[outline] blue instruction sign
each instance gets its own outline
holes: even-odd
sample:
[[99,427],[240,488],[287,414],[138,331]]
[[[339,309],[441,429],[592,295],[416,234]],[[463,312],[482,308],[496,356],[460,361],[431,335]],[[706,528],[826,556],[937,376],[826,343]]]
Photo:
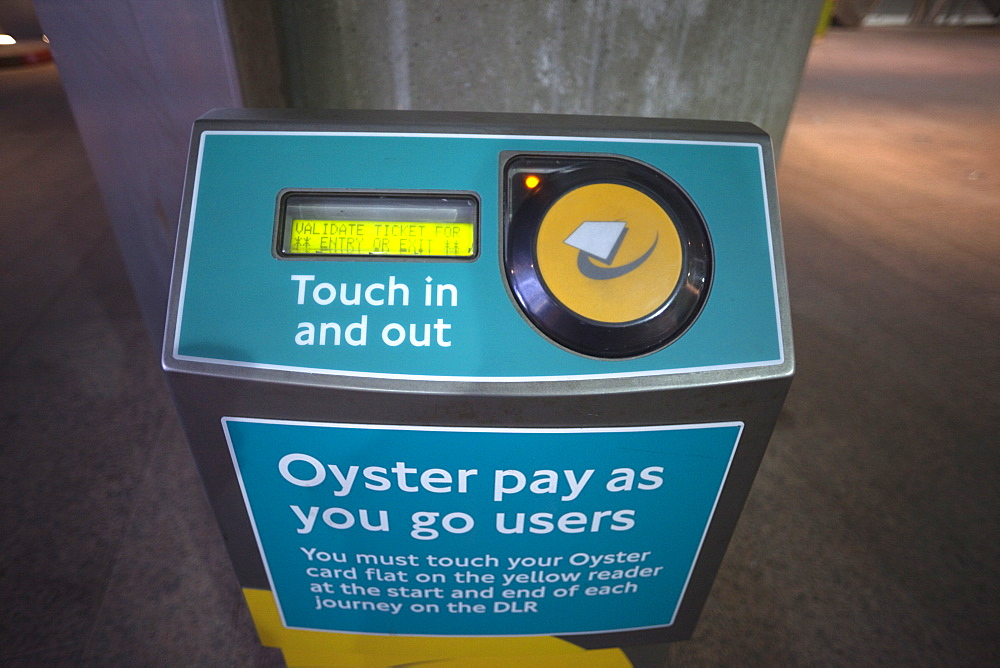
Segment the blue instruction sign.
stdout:
[[586,429],[500,429],[329,424],[227,417],[222,420],[246,503],[283,623],[290,628],[354,633],[447,636],[571,635],[665,627],[673,622],[742,433],[743,422],[669,426]]

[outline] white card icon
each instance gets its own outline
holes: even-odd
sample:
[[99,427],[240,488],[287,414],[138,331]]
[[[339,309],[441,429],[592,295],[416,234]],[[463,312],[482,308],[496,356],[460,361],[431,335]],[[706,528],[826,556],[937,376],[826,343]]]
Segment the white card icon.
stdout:
[[608,265],[612,262],[626,231],[626,223],[621,221],[586,221],[576,228],[564,242],[568,245],[596,258]]

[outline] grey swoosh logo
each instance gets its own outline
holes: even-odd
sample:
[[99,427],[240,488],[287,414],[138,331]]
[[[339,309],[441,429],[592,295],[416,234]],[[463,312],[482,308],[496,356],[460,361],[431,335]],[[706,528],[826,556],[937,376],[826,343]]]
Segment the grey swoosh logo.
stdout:
[[632,271],[644,263],[650,256],[653,252],[658,242],[658,233],[652,245],[643,255],[629,263],[616,267],[604,267],[594,264],[593,259],[595,257],[581,250],[579,254],[577,262],[578,268],[583,275],[589,278],[597,280],[606,280],[616,278],[624,275]]

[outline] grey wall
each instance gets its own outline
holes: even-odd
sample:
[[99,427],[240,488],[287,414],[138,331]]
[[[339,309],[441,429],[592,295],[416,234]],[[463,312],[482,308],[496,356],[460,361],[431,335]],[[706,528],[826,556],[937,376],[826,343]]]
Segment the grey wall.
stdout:
[[172,0],[168,2],[144,0],[35,0],[36,10],[55,57],[67,96],[108,210],[144,319],[156,341],[162,334],[190,130],[194,119],[211,108],[242,106],[222,0]]
[[780,144],[821,8],[822,0],[674,0],[293,0],[277,3],[286,65],[287,91],[292,106],[306,107],[478,110],[749,120],[765,128]]

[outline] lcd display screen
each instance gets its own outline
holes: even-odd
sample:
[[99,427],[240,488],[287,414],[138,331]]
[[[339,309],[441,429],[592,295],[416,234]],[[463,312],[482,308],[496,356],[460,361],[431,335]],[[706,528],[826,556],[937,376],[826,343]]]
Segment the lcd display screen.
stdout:
[[279,218],[278,255],[282,257],[386,257],[444,259],[474,259],[478,248],[478,200],[470,194],[379,194],[292,192],[283,194]]

